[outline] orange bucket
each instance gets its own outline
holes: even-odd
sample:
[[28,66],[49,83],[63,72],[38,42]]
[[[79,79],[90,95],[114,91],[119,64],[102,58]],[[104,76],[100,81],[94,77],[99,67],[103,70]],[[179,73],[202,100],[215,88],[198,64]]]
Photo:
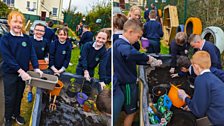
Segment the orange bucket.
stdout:
[[[54,89],[55,90],[49,90],[49,93],[51,93],[51,95],[55,95],[58,96],[59,95],[61,90],[63,87],[63,82],[59,80],[58,81],[58,82],[56,85]],[[57,85],[58,84],[59,84],[59,88]]]
[[178,97],[178,89],[180,88],[178,88],[172,84],[171,83],[171,87],[169,91],[168,96],[172,102],[173,105],[178,108],[182,107],[185,103],[183,100]]
[[[41,70],[46,70],[48,67],[48,63],[46,62],[44,61],[46,60],[38,60],[39,68]],[[33,65],[32,67],[31,61],[29,65],[29,70],[33,70]]]

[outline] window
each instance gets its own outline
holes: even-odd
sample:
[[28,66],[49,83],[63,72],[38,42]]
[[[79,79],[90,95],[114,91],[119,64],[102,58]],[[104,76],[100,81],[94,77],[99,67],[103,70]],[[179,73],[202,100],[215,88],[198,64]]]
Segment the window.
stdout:
[[9,6],[14,6],[14,0],[3,0],[3,2]]
[[33,2],[33,9],[36,9],[36,2]]
[[27,1],[27,8],[30,8],[30,1]]
[[53,8],[53,14],[51,15],[56,16],[57,16],[57,8]]

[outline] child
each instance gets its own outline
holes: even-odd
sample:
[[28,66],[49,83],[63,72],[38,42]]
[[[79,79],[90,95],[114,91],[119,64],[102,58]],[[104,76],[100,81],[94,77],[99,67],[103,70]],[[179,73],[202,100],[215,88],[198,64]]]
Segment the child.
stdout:
[[178,32],[175,37],[175,39],[171,42],[170,47],[170,53],[172,57],[171,66],[171,68],[169,72],[173,74],[175,71],[177,57],[182,55],[186,55],[187,49],[187,37],[186,33],[182,32]]
[[[128,19],[135,19],[140,21],[141,19],[141,10],[137,5],[136,7],[135,5],[131,7],[129,12],[128,15]],[[140,45],[138,41],[136,42],[132,45],[136,50],[140,50]]]
[[123,26],[124,24],[128,19],[125,15],[121,14],[117,14],[113,16],[113,34],[114,32],[113,36],[113,40],[114,44],[116,39],[117,41],[117,39],[120,37],[118,36],[123,34]]
[[214,125],[224,125],[224,116],[223,112],[224,108],[224,91],[223,93],[224,87],[224,83],[209,70],[211,66],[211,61],[209,53],[205,51],[198,51],[193,55],[192,60],[191,60],[194,71],[197,76],[194,83],[195,87],[194,94],[192,99],[188,98],[188,97],[184,90],[178,90],[178,95],[182,100],[186,102],[188,108],[196,117],[201,118],[207,116],[210,122]]
[[156,53],[156,54],[160,53],[160,38],[163,37],[162,25],[158,22],[156,20],[156,12],[155,10],[151,10],[149,16],[150,20],[149,21],[145,23],[144,28],[144,32],[143,37],[147,38],[149,40],[150,44],[151,45],[147,48],[147,52],[150,53]]
[[108,121],[107,122],[107,126],[110,126],[111,124],[111,90],[105,89],[103,91],[98,94],[96,101],[96,106],[99,111],[103,114],[109,117]]
[[[136,64],[141,65],[154,63],[157,65],[155,66],[161,65],[161,61],[159,59],[158,61],[152,57],[146,55],[139,52],[131,46],[141,37],[142,33],[142,25],[140,21],[135,19],[129,19],[124,25],[124,32],[122,36],[114,43],[113,48],[113,52],[114,74],[114,79],[113,87],[114,91],[113,96],[114,100],[113,115],[114,116],[113,121],[115,125],[120,113],[122,107],[123,107],[127,115],[124,121],[124,126],[131,126],[136,112],[137,110],[137,97],[138,91],[136,82],[137,80],[137,75]],[[125,94],[125,99],[124,97]]]
[[102,90],[105,85],[102,84],[106,83],[104,84],[110,84],[111,80],[111,29],[104,29],[107,30],[110,34],[107,35],[109,36],[107,42],[105,43],[106,51],[105,56],[103,58],[102,62],[100,64],[101,68],[100,66],[100,72],[102,68],[104,71],[105,69],[106,74],[101,74],[100,79],[101,80],[105,83],[101,83],[101,88]]
[[65,71],[69,64],[71,56],[71,51],[72,49],[71,44],[68,40],[67,42],[68,35],[68,31],[67,28],[59,28],[58,31],[58,39],[51,43],[49,54],[50,54],[49,59],[49,66],[51,70],[52,70],[54,75],[58,75],[59,76]]
[[[193,80],[190,82],[194,82],[194,80],[193,78],[195,78],[194,75],[195,75],[193,69],[189,58],[185,56],[180,56],[177,61],[177,66],[180,67],[181,72],[174,74],[171,75],[172,78],[177,77],[187,76],[186,75],[193,77],[192,78]],[[224,82],[224,71],[216,68],[215,67],[211,67],[210,70],[213,74],[217,76],[218,78]]]
[[10,27],[10,32],[2,37],[1,39],[0,46],[1,51],[3,60],[2,71],[3,69],[3,81],[4,85],[5,101],[5,121],[6,119],[5,125],[7,126],[11,126],[12,124],[12,119],[16,119],[16,122],[20,125],[26,124],[24,118],[20,116],[20,111],[21,101],[22,99],[25,86],[25,81],[29,80],[32,78],[26,72],[29,68],[29,62],[31,61],[33,67],[35,72],[39,73],[41,77],[43,73],[39,68],[36,54],[32,44],[32,42],[30,42],[30,37],[23,33],[25,33],[25,19],[23,15],[19,12],[15,11],[12,11],[8,16],[8,23]]
[[55,31],[56,30],[52,29],[53,23],[53,21],[48,21],[47,26],[45,28],[45,33],[43,37],[48,41],[48,46],[50,46],[51,42],[54,40],[55,36]]
[[[31,37],[31,41],[35,50],[38,60],[45,60],[48,64],[49,59],[48,61],[48,56],[49,50],[47,41],[43,36],[45,33],[45,26],[41,24],[36,24],[34,30],[34,35],[35,36]],[[28,102],[32,102],[32,87],[30,86],[28,86],[28,93],[27,98]]]
[[[101,62],[102,62],[106,52],[105,43],[107,42],[110,33],[106,30],[103,29],[99,31],[99,32],[96,36],[96,41],[94,42],[90,42],[85,44],[82,49],[81,52],[81,57],[79,58],[79,62],[76,68],[76,74],[79,75],[83,75],[86,79],[86,80],[90,81],[91,77],[95,76],[94,75],[94,70],[96,66],[100,63],[101,64],[99,70],[99,74],[100,78],[106,74],[106,70],[101,67],[103,66]],[[104,80],[100,80],[101,82]]]
[[89,42],[93,42],[93,33],[89,30],[89,26],[88,25],[84,25],[83,28],[83,33],[79,43],[80,48],[81,50],[81,48],[85,43]]
[[202,39],[200,35],[192,34],[191,34],[189,38],[189,42],[190,44],[193,48],[201,50],[206,51],[210,54],[211,58],[211,63],[212,67],[215,67],[219,69],[222,69],[221,62],[221,58],[219,49],[213,44],[210,42]]

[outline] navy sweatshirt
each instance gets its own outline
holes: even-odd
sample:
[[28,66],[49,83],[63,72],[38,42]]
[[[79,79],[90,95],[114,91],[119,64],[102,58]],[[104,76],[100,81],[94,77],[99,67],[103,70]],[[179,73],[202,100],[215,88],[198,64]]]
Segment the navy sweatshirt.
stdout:
[[63,67],[67,68],[70,61],[71,55],[71,46],[70,42],[67,41],[63,44],[60,43],[59,40],[55,40],[55,41],[51,43],[49,54],[50,54],[49,57],[49,67],[54,66],[55,66],[55,68],[59,70],[60,69]]
[[171,63],[171,67],[174,68],[176,67],[177,56],[183,55],[187,55],[185,53],[185,50],[187,50],[187,45],[185,45],[181,46],[177,44],[175,40],[173,40],[170,45],[170,49],[169,50],[172,57]]
[[[111,81],[111,48],[110,48],[107,50],[102,62],[100,63],[100,67],[98,68],[100,68],[99,72],[100,78],[100,80],[106,82],[104,83],[109,84]],[[106,73],[104,74],[100,71],[104,71],[105,69]],[[102,69],[104,70],[101,70]]]
[[149,14],[150,10],[149,9],[145,11],[144,12],[144,18],[146,21],[146,22],[150,20],[149,18]]
[[87,32],[84,32],[81,38],[79,43],[81,47],[82,44],[83,45],[88,42],[93,42],[93,33],[89,31],[85,31]]
[[213,125],[224,125],[224,113],[223,115],[224,109],[224,87],[224,83],[213,74],[210,72],[206,72],[201,75],[197,76],[194,83],[195,87],[194,94],[192,100],[188,98],[185,99],[186,102],[192,113],[199,118],[206,116],[208,116],[209,119]]
[[158,41],[159,42],[161,37],[163,37],[163,33],[161,24],[157,21],[155,20],[151,20],[149,21],[144,24],[144,28],[143,37],[148,38],[146,39],[151,40]]
[[32,66],[33,64],[34,69],[39,68],[39,67],[36,54],[29,36],[24,34],[22,35],[24,36],[14,36],[10,33],[6,33],[1,39],[0,45],[0,49],[2,54],[3,63],[2,68],[3,72],[8,73],[16,74],[17,72],[20,68],[26,71],[29,69],[29,63],[31,60]]
[[219,49],[212,43],[208,41],[205,41],[205,43],[202,49],[202,50],[207,51],[210,55],[211,59],[211,63],[212,67],[215,67],[219,69],[222,69],[221,62],[221,58]]
[[43,59],[47,57],[48,57],[49,49],[48,44],[46,39],[44,39],[39,41],[35,39],[33,38],[35,37],[31,37],[31,41],[35,50],[38,60]]
[[[79,58],[79,62],[77,67],[81,68],[84,72],[84,70],[88,70],[90,74],[93,73],[91,74],[95,73],[93,72],[96,66],[103,61],[103,59],[106,53],[106,49],[104,45],[101,49],[97,50],[96,51],[94,47],[93,46],[93,42],[89,42],[87,43],[83,46],[83,47],[81,51],[81,57]],[[105,71],[107,70],[99,68],[101,69],[100,70],[99,73],[103,72],[102,73],[103,75],[100,74],[100,79],[101,77],[101,76],[105,76],[106,72]],[[89,75],[92,76],[94,75]]]
[[137,78],[137,74],[136,65],[145,65],[149,59],[149,57],[148,56],[144,54],[139,52],[132,46],[128,42],[121,38],[119,38],[113,45],[113,54],[114,72],[114,76],[118,82],[118,83],[125,84],[129,83],[130,84],[136,83]]
[[45,33],[43,37],[47,40],[48,44],[49,48],[51,43],[55,38],[55,34],[54,30],[48,27],[45,27]]
[[[140,45],[138,41],[136,42],[132,45],[135,49],[139,51],[140,49]],[[113,42],[115,43],[116,40],[119,39],[119,35],[123,35],[121,34],[113,34]]]

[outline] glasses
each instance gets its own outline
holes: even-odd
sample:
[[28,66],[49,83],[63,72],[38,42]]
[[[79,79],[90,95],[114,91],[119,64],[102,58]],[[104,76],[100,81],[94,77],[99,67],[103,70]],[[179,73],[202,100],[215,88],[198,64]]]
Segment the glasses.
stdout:
[[36,29],[34,30],[40,32],[46,32],[44,30]]

